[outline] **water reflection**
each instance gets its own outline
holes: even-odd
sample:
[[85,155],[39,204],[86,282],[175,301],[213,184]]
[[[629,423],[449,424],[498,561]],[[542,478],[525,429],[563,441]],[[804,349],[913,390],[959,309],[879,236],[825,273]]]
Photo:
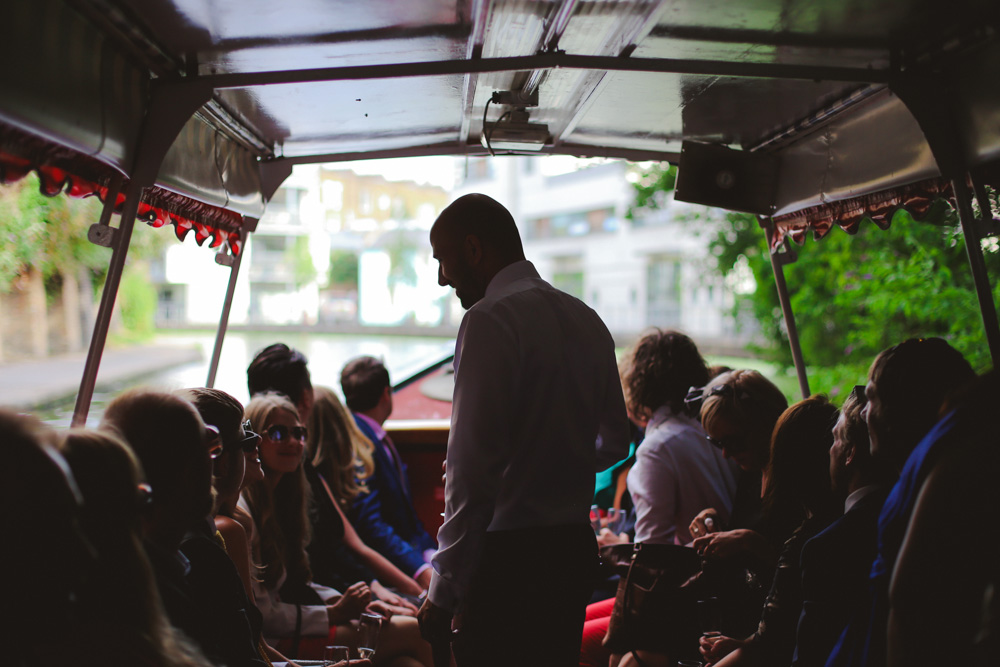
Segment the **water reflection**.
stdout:
[[[454,351],[454,339],[394,336],[259,332],[229,332],[225,338],[216,379],[215,387],[231,394],[244,403],[249,400],[246,377],[246,369],[256,352],[274,342],[283,342],[307,355],[314,385],[327,385],[340,394],[339,375],[345,363],[353,357],[364,354],[382,358],[388,367],[393,383],[401,381]],[[103,387],[98,379],[101,391],[95,393],[87,424],[95,427],[107,402],[124,389],[134,386],[148,386],[166,390],[205,385],[215,334],[207,332],[166,334],[157,337],[157,345],[199,346],[203,352],[201,361],[182,365],[136,380]],[[74,406],[71,400],[39,413],[40,417],[55,427],[68,427]]]

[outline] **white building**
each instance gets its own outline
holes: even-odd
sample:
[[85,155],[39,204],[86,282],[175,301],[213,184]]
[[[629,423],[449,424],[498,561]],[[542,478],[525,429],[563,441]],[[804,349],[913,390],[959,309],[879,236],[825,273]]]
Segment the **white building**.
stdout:
[[[617,337],[630,338],[652,326],[678,329],[705,343],[738,344],[732,315],[733,296],[716,273],[708,268],[706,240],[695,235],[691,226],[679,222],[680,217],[694,213],[704,216],[719,215],[719,211],[671,201],[662,210],[630,220],[626,218],[635,192],[628,179],[628,164],[620,161],[598,161],[585,168],[559,173],[557,158],[519,156],[515,157],[469,158],[455,196],[477,191],[492,196],[509,208],[519,226],[527,258],[535,264],[540,274],[555,286],[577,296],[594,308]],[[565,158],[564,167],[579,166]]]

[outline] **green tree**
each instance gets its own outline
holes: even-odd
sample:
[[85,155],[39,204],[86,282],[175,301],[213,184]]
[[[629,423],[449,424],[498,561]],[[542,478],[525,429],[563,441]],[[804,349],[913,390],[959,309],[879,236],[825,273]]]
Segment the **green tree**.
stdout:
[[[841,395],[852,385],[863,381],[870,363],[880,350],[913,336],[942,336],[963,353],[979,371],[989,367],[990,361],[962,234],[955,213],[946,205],[939,202],[922,223],[914,220],[905,210],[896,213],[888,230],[882,231],[867,219],[853,238],[836,227],[822,241],[808,240],[802,247],[794,247],[799,260],[784,268],[812,390]],[[792,363],[763,231],[753,215],[729,212],[723,216],[699,215],[695,233],[705,234],[717,269],[726,277],[749,267],[757,287],[737,297],[737,308],[750,311],[760,328],[765,344],[754,349],[761,355],[788,368]],[[673,186],[672,167],[654,166],[642,173],[636,183],[636,211],[663,206],[664,185]],[[1000,254],[994,241],[983,244],[990,275],[1000,275]]]
[[357,289],[358,285],[359,259],[358,254],[350,250],[338,249],[333,249],[330,255],[330,265],[328,277],[328,285],[346,288]]

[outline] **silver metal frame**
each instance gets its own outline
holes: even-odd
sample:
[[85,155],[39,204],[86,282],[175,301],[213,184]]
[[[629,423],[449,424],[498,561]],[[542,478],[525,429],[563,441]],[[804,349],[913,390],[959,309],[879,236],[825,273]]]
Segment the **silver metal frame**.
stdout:
[[807,374],[789,294],[783,271],[785,265],[793,263],[797,260],[797,256],[786,238],[780,252],[770,252],[774,229],[773,221],[767,217],[759,217],[759,221],[765,232],[768,251],[780,304],[787,331],[792,356],[795,367],[801,395],[803,399],[808,398],[811,394]]

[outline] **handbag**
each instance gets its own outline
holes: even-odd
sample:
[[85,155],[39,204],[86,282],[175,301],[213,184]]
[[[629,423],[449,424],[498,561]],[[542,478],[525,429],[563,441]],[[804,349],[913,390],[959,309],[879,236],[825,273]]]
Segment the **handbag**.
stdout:
[[636,650],[663,652],[676,656],[697,645],[698,630],[695,611],[697,595],[694,588],[684,585],[701,570],[701,558],[692,548],[677,545],[637,543],[633,544],[612,545],[601,549],[602,562],[617,571],[621,576],[607,633],[602,643],[614,653],[622,654]]

